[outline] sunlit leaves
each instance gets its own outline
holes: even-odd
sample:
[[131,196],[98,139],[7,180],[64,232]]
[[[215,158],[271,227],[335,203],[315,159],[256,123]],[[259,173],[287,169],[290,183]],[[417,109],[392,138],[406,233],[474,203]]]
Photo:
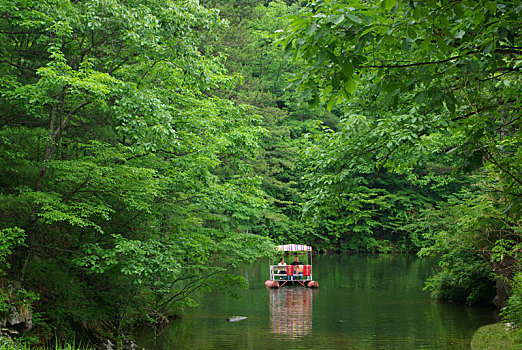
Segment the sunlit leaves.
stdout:
[[0,263],[2,267],[0,270],[0,277],[6,273],[6,270],[10,268],[10,264],[7,262],[7,258],[12,254],[13,249],[23,244],[25,238],[25,234],[24,230],[18,227],[12,227],[8,228],[0,229]]
[[[302,90],[320,91],[323,103],[331,110],[339,90],[345,88],[349,93],[342,109],[348,117],[335,132],[328,131],[317,138],[317,145],[308,150],[309,171],[304,178],[309,187],[305,212],[315,218],[332,216],[344,211],[351,211],[349,221],[390,203],[396,208],[407,202],[404,198],[391,202],[399,190],[396,182],[386,199],[379,198],[377,181],[384,169],[401,174],[426,170],[426,159],[452,157],[448,169],[486,175],[485,180],[476,180],[472,191],[467,191],[422,211],[411,228],[426,235],[412,234],[413,244],[428,246],[422,251],[441,255],[440,270],[427,284],[434,297],[441,300],[491,301],[494,277],[489,270],[490,266],[505,284],[520,267],[520,206],[522,163],[520,158],[521,140],[521,95],[519,18],[522,7],[515,2],[477,1],[439,2],[435,1],[415,2],[383,0],[377,10],[375,3],[330,1],[318,2],[300,15],[309,27],[315,23],[330,29],[325,37],[313,36],[304,41],[300,21],[283,34],[283,40],[292,43],[297,56],[305,62],[302,80],[297,80]],[[370,243],[376,226],[370,221],[354,232]],[[310,65],[310,57],[326,48],[332,52],[320,65]],[[339,65],[338,56],[353,65],[353,70]],[[450,187],[450,181],[436,181],[436,188]],[[408,195],[412,197],[423,191],[422,186]],[[418,184],[418,179],[410,175],[411,184]],[[446,179],[456,179],[454,174]]]
[[[107,307],[107,319],[117,327],[154,315],[166,315],[181,303],[192,305],[191,294],[223,285],[227,267],[249,261],[269,250],[270,240],[242,232],[265,206],[257,177],[248,175],[263,131],[258,120],[245,108],[219,97],[238,83],[238,78],[227,74],[220,56],[205,55],[200,45],[202,36],[223,24],[216,11],[204,8],[196,1],[80,1],[28,1],[16,7],[9,1],[0,2],[0,75],[2,118],[0,124],[0,164],[5,171],[0,176],[0,227],[10,241],[0,245],[0,258],[9,255],[16,262],[17,276],[27,263],[31,286],[42,286],[46,281],[38,281],[50,265],[56,272],[51,290],[65,280],[74,280],[78,300],[95,300]],[[49,305],[58,305],[64,301],[43,287],[44,298]],[[80,318],[78,309],[58,316],[71,323]],[[25,233],[5,231],[6,227],[25,227]],[[108,290],[118,297],[113,299],[99,290]],[[26,236],[27,248],[19,243]]]
[[[354,2],[348,4],[337,1],[320,2],[303,10],[286,32],[280,34],[282,42],[291,44],[296,54],[305,64],[301,78],[295,80],[303,92],[302,98],[315,104],[319,101],[314,94],[319,94],[321,103],[330,111],[339,103],[348,114],[358,110],[375,124],[370,130],[362,128],[346,136],[346,142],[337,145],[333,136],[323,147],[334,157],[331,161],[348,170],[352,161],[358,164],[372,163],[378,167],[382,164],[392,170],[404,171],[417,162],[423,154],[442,151],[450,145],[458,149],[463,164],[475,164],[469,170],[480,166],[485,154],[495,152],[495,144],[505,137],[520,140],[518,105],[521,99],[513,94],[511,83],[520,81],[520,76],[514,68],[518,63],[520,52],[513,52],[513,45],[521,40],[514,33],[520,8],[511,3],[501,5],[495,2],[464,2],[443,5],[433,2],[420,4],[385,0],[378,3]],[[497,163],[500,174],[520,173],[520,162],[510,165]],[[329,28],[320,35],[318,30],[303,40],[303,30],[316,23],[321,28]],[[328,52],[324,60],[310,62],[316,52]],[[510,125],[503,134],[497,131],[504,129],[498,122],[501,117]],[[496,162],[497,157],[507,162],[514,152],[490,158]],[[351,150],[339,155],[332,152],[335,147]],[[517,175],[507,182],[518,187]],[[434,19],[429,23],[423,20],[428,17]],[[394,131],[389,125],[396,125],[398,130]],[[420,121],[432,119],[427,125]],[[346,182],[350,182],[350,176],[344,176]],[[328,154],[319,156],[324,161]]]

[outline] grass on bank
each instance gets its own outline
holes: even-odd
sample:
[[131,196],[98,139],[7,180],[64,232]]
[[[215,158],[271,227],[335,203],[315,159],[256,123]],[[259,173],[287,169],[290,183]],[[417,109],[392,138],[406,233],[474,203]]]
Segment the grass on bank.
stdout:
[[31,347],[30,345],[13,343],[12,341],[7,342],[0,336],[0,350],[37,350],[35,349],[44,350],[87,350],[91,348],[83,346],[79,346],[68,344],[55,344],[54,346],[38,347]]
[[472,350],[522,350],[522,344],[516,343],[513,331],[509,330],[505,323],[498,323],[490,325],[484,326],[478,329],[474,334],[471,343]]

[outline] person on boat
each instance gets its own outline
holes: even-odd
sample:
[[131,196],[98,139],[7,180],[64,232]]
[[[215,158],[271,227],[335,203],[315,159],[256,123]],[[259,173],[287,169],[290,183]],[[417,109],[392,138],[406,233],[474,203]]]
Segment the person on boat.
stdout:
[[295,258],[295,261],[290,264],[294,266],[295,275],[300,274],[302,275],[303,271],[303,263],[299,261],[299,257],[297,255]]
[[[281,258],[278,264],[278,266],[287,266],[286,261],[285,263],[284,258]],[[284,274],[286,275],[287,273],[286,268],[283,270],[279,270],[278,273],[280,274]],[[287,276],[283,276],[285,277],[282,277],[282,279],[287,279]]]
[[295,258],[295,261],[290,264],[293,265],[303,265],[303,263],[299,261],[299,257],[297,255]]

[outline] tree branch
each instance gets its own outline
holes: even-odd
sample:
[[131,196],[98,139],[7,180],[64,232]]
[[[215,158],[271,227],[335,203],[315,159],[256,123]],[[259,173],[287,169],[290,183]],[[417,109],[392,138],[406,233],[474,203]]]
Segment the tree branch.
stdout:
[[495,165],[502,171],[508,175],[510,177],[516,182],[521,185],[522,185],[522,181],[520,180],[514,175],[509,171],[502,167],[493,157],[491,153],[486,150],[486,151],[488,155],[487,160],[494,164]]
[[19,68],[17,69],[22,69],[29,70],[33,72],[35,72],[38,70],[29,67],[25,67],[8,61],[6,60],[0,60],[0,63],[5,63],[14,67]]
[[212,277],[218,274],[223,272],[222,270],[218,270],[201,278],[196,279],[195,281],[191,282],[184,287],[178,292],[176,293],[167,300],[161,304],[160,303],[160,307],[164,308],[168,308],[170,305],[185,299],[202,286]]
[[451,120],[452,122],[464,119],[466,119],[471,116],[487,110],[489,110],[497,107],[497,105],[491,105],[477,110],[464,115],[459,116],[452,119]]
[[[51,131],[50,139],[47,143],[42,160],[42,166],[39,171],[38,182],[37,180],[36,189],[37,191],[41,189],[42,181],[45,175],[47,168],[45,164],[52,156],[56,150],[57,144],[60,139],[63,132],[67,126],[71,117],[80,110],[80,109],[89,104],[92,103],[92,100],[86,99],[71,110],[66,116],[63,120],[54,131]],[[54,125],[54,118],[52,116],[51,125]],[[54,113],[54,111],[51,112]]]
[[460,58],[462,56],[455,56],[439,61],[432,61],[418,62],[407,64],[402,64],[380,65],[372,65],[362,66],[356,67],[359,68],[403,68],[420,66],[444,63]]

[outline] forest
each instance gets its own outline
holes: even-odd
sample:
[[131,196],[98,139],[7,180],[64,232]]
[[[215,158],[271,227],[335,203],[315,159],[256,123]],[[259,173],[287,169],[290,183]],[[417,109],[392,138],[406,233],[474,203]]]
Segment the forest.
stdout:
[[[162,324],[191,310],[200,294],[216,289],[231,294],[247,285],[245,278],[228,273],[230,268],[268,257],[275,244],[292,243],[308,244],[321,253],[419,254],[438,258],[438,268],[425,285],[434,300],[497,305],[504,321],[522,326],[522,199],[522,76],[521,2],[513,0],[372,0],[0,0],[0,327],[12,311],[31,317],[31,325],[10,334],[13,339],[36,346],[81,338],[94,342],[129,335],[138,324]],[[522,344],[522,328],[516,332]]]

